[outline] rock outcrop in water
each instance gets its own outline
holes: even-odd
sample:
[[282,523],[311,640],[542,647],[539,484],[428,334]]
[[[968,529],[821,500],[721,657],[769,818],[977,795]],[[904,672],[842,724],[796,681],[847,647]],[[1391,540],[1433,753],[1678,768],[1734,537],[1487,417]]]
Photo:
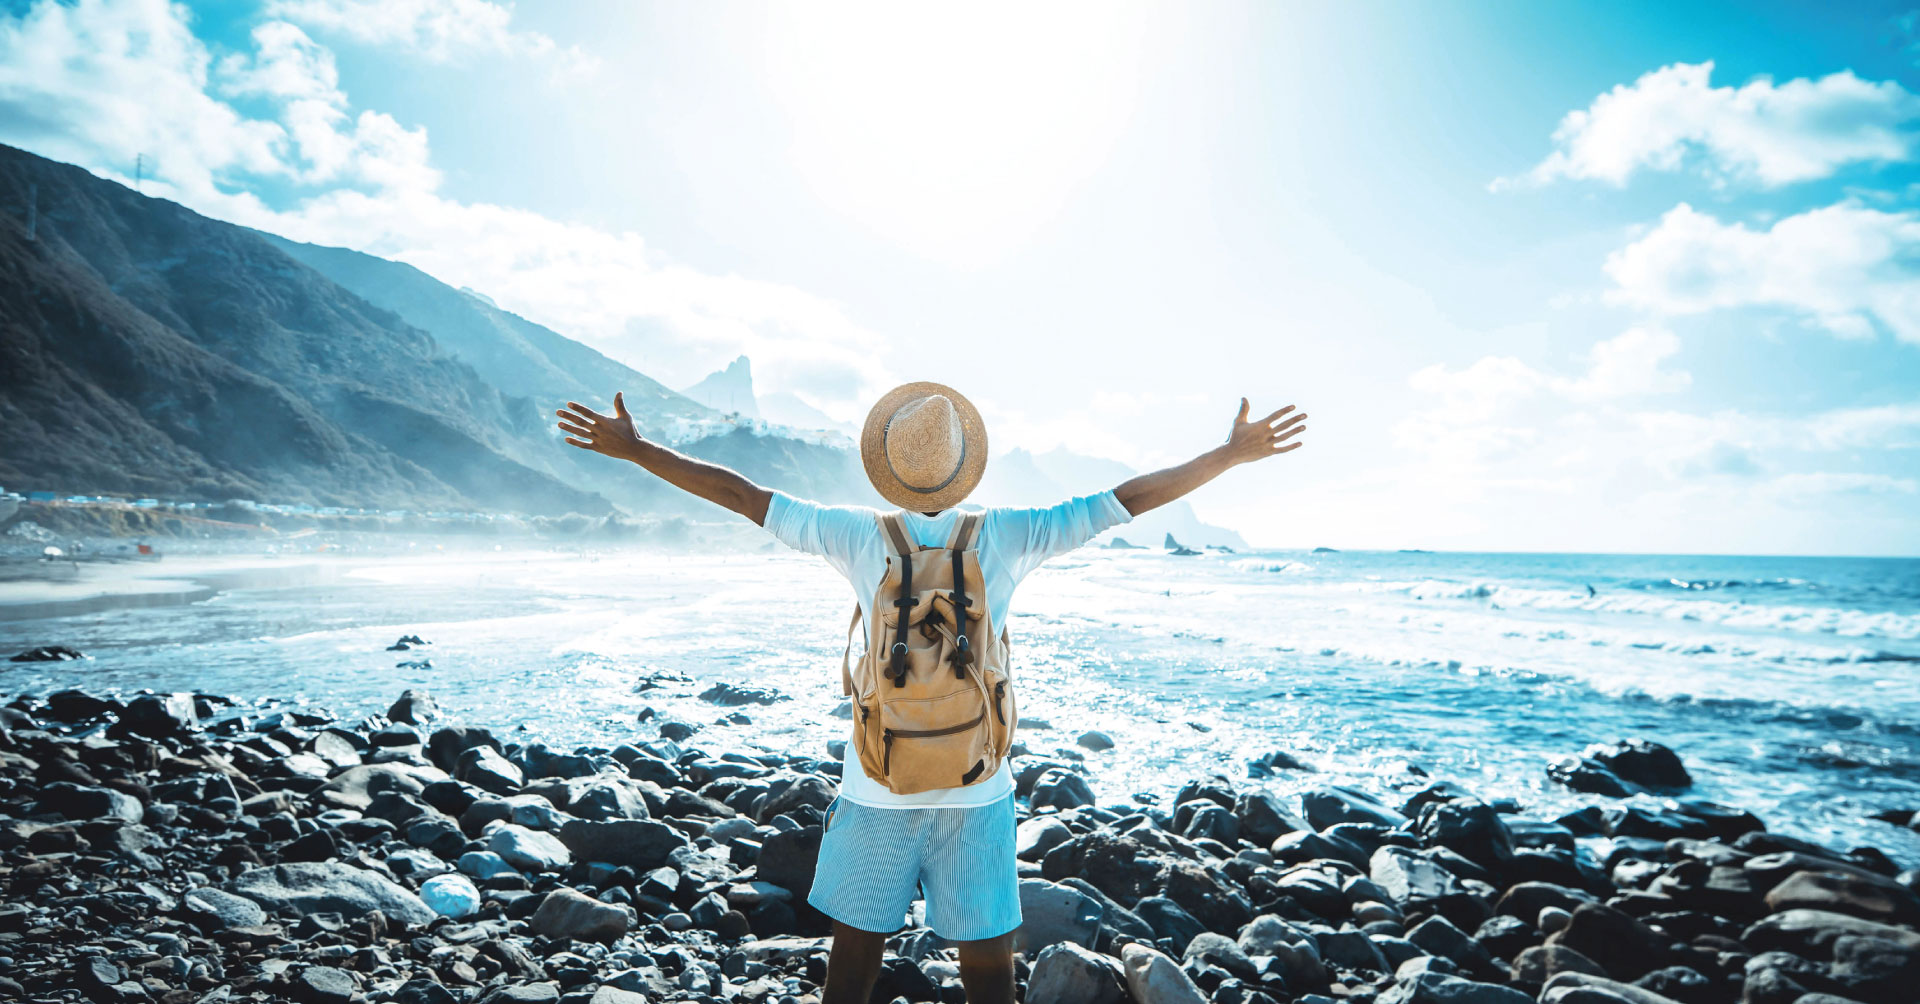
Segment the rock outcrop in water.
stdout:
[[[805,904],[837,761],[685,747],[667,739],[560,753],[536,742],[504,743],[483,727],[442,725],[431,695],[409,691],[387,716],[351,724],[293,707],[238,708],[208,695],[139,695],[124,701],[71,691],[9,704],[0,726],[0,998],[33,1000],[431,1002],[817,1001],[826,963],[826,920]],[[1769,831],[1751,813],[1699,801],[1589,808],[1554,819],[1530,818],[1441,781],[1393,805],[1353,788],[1319,787],[1295,801],[1218,777],[1187,783],[1169,806],[1098,805],[1079,765],[1023,756],[1014,761],[1022,818],[1016,837],[1024,918],[1018,975],[1029,1002],[1312,1004],[1823,1004],[1912,1002],[1920,977],[1920,876],[1867,847],[1840,853]],[[875,1000],[961,1001],[953,950],[925,927],[897,933]],[[1651,755],[1646,779],[1675,780],[1663,758]],[[1599,859],[1577,840],[1608,837]]]

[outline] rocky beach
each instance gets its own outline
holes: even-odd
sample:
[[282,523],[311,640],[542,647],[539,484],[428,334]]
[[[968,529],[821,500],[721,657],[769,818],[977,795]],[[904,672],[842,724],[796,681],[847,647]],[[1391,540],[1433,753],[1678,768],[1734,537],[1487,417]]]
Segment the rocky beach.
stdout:
[[[349,721],[298,703],[247,704],[197,693],[95,694],[69,689],[14,699],[0,711],[0,997],[33,1001],[562,1002],[721,1001],[785,1004],[818,1000],[828,948],[826,920],[805,904],[825,810],[835,796],[838,760],[703,746],[700,725],[640,710],[631,744],[552,749],[536,735],[466,724],[422,690],[403,693],[384,714]],[[1920,996],[1920,875],[1870,847],[1834,849],[1771,832],[1753,811],[1686,798],[1687,767],[1665,746],[1638,741],[1598,745],[1551,766],[1554,781],[1593,796],[1590,807],[1549,817],[1435,777],[1396,804],[1335,784],[1280,798],[1264,782],[1301,766],[1283,751],[1249,760],[1243,777],[1193,778],[1172,798],[1097,805],[1084,760],[1016,751],[1023,914],[1018,974],[1027,1001],[1054,1004],[1262,1004],[1350,1002],[1388,1004],[1899,1004]],[[893,938],[875,1001],[963,1001],[951,947],[912,922]],[[740,719],[758,695],[722,684],[702,694],[717,719]],[[1911,812],[1885,813],[1888,828],[1920,825]],[[1620,795],[1674,792],[1656,806]]]

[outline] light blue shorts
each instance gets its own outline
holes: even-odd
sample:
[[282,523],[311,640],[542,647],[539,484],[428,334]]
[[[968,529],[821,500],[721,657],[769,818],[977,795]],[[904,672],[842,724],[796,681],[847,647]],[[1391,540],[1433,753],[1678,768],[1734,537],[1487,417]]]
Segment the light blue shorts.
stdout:
[[1015,844],[1015,813],[1012,795],[987,805],[964,808],[881,808],[838,798],[829,806],[809,903],[828,916],[857,929],[887,934],[902,928],[912,901],[923,891],[928,926],[950,942],[994,938],[1016,929],[1021,923]]

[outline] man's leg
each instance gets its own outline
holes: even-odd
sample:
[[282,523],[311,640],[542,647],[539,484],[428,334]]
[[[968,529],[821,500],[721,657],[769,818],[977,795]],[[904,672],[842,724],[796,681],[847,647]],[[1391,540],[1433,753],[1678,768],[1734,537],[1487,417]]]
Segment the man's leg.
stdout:
[[[835,920],[825,988],[823,994],[823,1004],[867,1004],[882,964],[886,935],[855,928]],[[1011,987],[1011,958],[1009,954],[1009,987]]]
[[1015,986],[1013,959],[1013,931],[995,938],[956,942],[959,968],[968,1004],[1014,1004]]

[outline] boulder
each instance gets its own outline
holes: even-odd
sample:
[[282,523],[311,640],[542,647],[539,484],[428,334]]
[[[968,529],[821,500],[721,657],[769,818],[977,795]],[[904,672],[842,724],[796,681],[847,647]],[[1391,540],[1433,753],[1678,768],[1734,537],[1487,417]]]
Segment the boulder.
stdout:
[[1442,916],[1435,915],[1418,924],[1407,933],[1406,939],[1427,953],[1447,958],[1465,972],[1488,976],[1504,976],[1503,967],[1496,963],[1486,948]]
[[181,897],[181,905],[186,914],[201,930],[212,931],[240,927],[254,927],[266,923],[266,913],[260,905],[252,900],[217,888],[203,887],[190,890]]
[[1920,923],[1920,897],[1892,879],[1861,872],[1809,870],[1793,873],[1766,894],[1765,903],[1770,912],[1797,909],[1823,910],[1880,922],[1912,926]]
[[1072,831],[1058,819],[1050,816],[1038,816],[1017,824],[1015,835],[1016,858],[1023,861],[1039,861],[1048,851],[1072,838]]
[[1031,957],[1047,946],[1067,942],[1091,948],[1098,932],[1103,910],[1100,902],[1077,889],[1041,879],[1021,879],[1018,888],[1022,919],[1016,938],[1016,950],[1025,952]]
[[329,966],[307,965],[289,972],[287,982],[288,993],[297,1004],[346,1004],[358,993],[358,985],[354,976],[347,970]]
[[1047,771],[1035,781],[1029,803],[1036,809],[1048,806],[1063,809],[1094,805],[1094,795],[1086,779],[1076,772],[1062,768],[1055,768]]
[[1484,867],[1499,873],[1514,859],[1514,845],[1511,835],[1497,812],[1490,806],[1476,799],[1457,798],[1439,802],[1430,802],[1420,807],[1416,829],[1428,845],[1443,846]]
[[1241,836],[1261,846],[1266,846],[1287,833],[1308,829],[1308,824],[1304,819],[1286,808],[1277,797],[1266,791],[1254,790],[1239,793],[1232,810],[1238,821]]
[[713,685],[698,695],[701,700],[723,706],[762,705],[771,705],[789,698],[770,689],[740,686],[723,681]]
[[315,791],[310,797],[326,806],[367,811],[376,796],[387,793],[397,793],[418,799],[428,783],[447,779],[440,770],[401,763],[380,763],[349,767]]
[[1468,980],[1458,976],[1431,971],[1413,973],[1410,978],[1398,981],[1377,996],[1375,1004],[1534,1004],[1533,998],[1513,988]]
[[1532,987],[1539,987],[1561,972],[1574,972],[1603,977],[1606,973],[1597,963],[1574,950],[1561,945],[1542,945],[1527,948],[1514,957],[1511,967],[1514,982]]
[[1255,918],[1240,930],[1236,944],[1249,956],[1271,956],[1278,960],[1288,987],[1297,990],[1307,990],[1327,986],[1327,975],[1315,939],[1275,915],[1265,914]]
[[567,820],[558,831],[558,839],[578,860],[603,862],[617,866],[629,867],[638,872],[661,867],[674,850],[689,844],[686,836],[670,826],[653,820],[618,819],[605,821]]
[[1462,894],[1467,890],[1459,878],[1442,866],[1412,849],[1394,845],[1385,845],[1374,851],[1368,862],[1370,879],[1401,906],[1431,902]]
[[434,876],[421,884],[420,899],[438,915],[457,919],[465,917],[477,911],[481,905],[480,893],[469,878],[456,872]]
[[1139,943],[1131,943],[1122,948],[1122,961],[1129,990],[1137,1004],[1208,1004],[1207,999],[1183,970],[1169,956]]
[[1545,944],[1571,948],[1600,965],[1610,977],[1630,980],[1667,964],[1669,940],[1637,919],[1610,906],[1588,902],[1574,910],[1565,928],[1549,936]]
[[1126,997],[1125,976],[1121,968],[1106,956],[1094,953],[1071,941],[1062,941],[1041,950],[1031,967],[1026,992],[1026,1000],[1054,1004],[1120,1004]]
[[411,925],[429,923],[436,915],[417,896],[388,879],[373,872],[337,862],[295,862],[245,871],[230,882],[228,890],[251,899],[270,910],[300,914],[335,913],[357,918],[377,909],[389,919]]
[[1407,821],[1405,816],[1371,796],[1354,788],[1339,786],[1328,786],[1303,792],[1301,798],[1305,817],[1314,830],[1322,830],[1341,823],[1364,823],[1393,828]]
[[1153,931],[1156,938],[1166,940],[1175,945],[1185,946],[1195,937],[1206,931],[1206,926],[1172,900],[1164,897],[1153,896],[1141,899],[1134,907],[1134,911]]
[[432,695],[428,691],[408,689],[404,691],[387,712],[387,717],[394,722],[410,725],[423,726],[433,719],[440,717],[441,711]]
[[551,834],[509,823],[500,826],[493,831],[488,841],[488,848],[518,870],[529,872],[557,871],[569,865],[573,859],[568,846]]
[[461,780],[490,793],[498,795],[510,795],[518,792],[525,783],[525,776],[521,769],[492,746],[481,745],[470,748],[459,754],[455,774]]
[[618,939],[627,932],[630,923],[626,911],[570,888],[560,887],[547,894],[529,921],[530,928],[536,933],[549,938],[604,942]]
[[810,807],[823,813],[833,801],[837,793],[835,786],[825,778],[806,773],[796,778],[782,790],[769,796],[755,807],[754,814],[755,820],[764,824],[783,814],[788,814],[804,807]]
[[198,727],[199,721],[192,694],[184,693],[140,695],[129,701],[121,714],[121,722],[134,733],[153,737],[165,737],[177,735]]
[[521,794],[538,795],[560,810],[583,819],[598,821],[621,819],[647,819],[650,813],[640,787],[627,778],[601,774],[568,778],[546,778],[526,785]]
[[[1541,1004],[1681,1004],[1677,1000],[1643,987],[1585,973],[1567,971],[1555,976],[1544,985],[1539,997]],[[1699,999],[1717,999],[1718,995],[1709,993]]]
[[1297,771],[1312,772],[1314,768],[1286,751],[1273,751],[1247,761],[1247,769],[1248,777],[1253,779],[1266,778],[1284,771]]
[[1920,949],[1920,932],[1834,912],[1810,909],[1790,909],[1759,920],[1742,933],[1739,939],[1758,951],[1782,950],[1808,958],[1823,959],[1831,957],[1838,939],[1848,936],[1876,938],[1910,949]]
[[1107,733],[1096,730],[1090,730],[1080,734],[1075,740],[1076,745],[1094,751],[1106,751],[1114,748],[1115,742]]
[[47,784],[40,791],[40,803],[43,808],[71,820],[108,819],[137,824],[143,817],[144,809],[139,799],[122,791],[61,781]]
[[435,730],[428,739],[427,750],[428,759],[443,771],[454,775],[460,758],[467,750],[481,746],[488,746],[498,753],[502,746],[487,728],[451,726]]
[[756,867],[759,877],[793,892],[796,898],[804,901],[811,889],[823,831],[819,825],[809,825],[793,829],[776,832],[763,841]]

